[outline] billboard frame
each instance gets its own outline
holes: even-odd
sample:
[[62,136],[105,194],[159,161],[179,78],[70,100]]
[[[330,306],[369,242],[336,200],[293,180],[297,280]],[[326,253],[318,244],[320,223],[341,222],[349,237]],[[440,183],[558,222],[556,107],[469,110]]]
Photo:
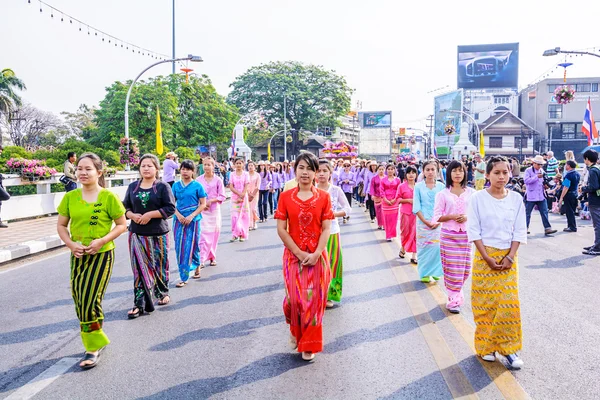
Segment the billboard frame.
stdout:
[[[460,89],[449,92],[434,97],[434,108],[433,133],[435,146],[438,157],[444,155],[448,158],[452,155],[450,150],[459,139],[460,135],[459,131],[462,123],[462,114],[454,112],[443,112],[440,110],[463,110],[464,100],[464,89]],[[455,134],[447,136],[444,132],[444,127],[449,120],[454,126],[456,130]],[[458,103],[455,99],[459,97]]]
[[[389,130],[388,151],[384,153],[365,153],[371,156],[391,156],[393,147],[393,132],[392,128],[393,118],[393,114],[391,110],[385,111],[359,111],[358,114],[359,125],[361,129],[359,147],[362,152],[362,142],[365,136],[365,132],[361,132],[364,130],[366,131],[375,130]],[[365,114],[389,114],[389,126],[364,126],[364,122]]]

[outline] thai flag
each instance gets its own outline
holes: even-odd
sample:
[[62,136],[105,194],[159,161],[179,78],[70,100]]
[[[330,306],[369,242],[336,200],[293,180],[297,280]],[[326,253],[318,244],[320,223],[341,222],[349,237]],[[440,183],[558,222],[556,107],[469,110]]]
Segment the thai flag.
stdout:
[[588,146],[593,145],[593,139],[598,138],[599,134],[593,116],[590,98],[588,100],[582,126],[582,130],[586,135],[588,139]]
[[432,136],[432,145],[433,154],[436,159],[438,158],[436,146],[435,141],[435,133],[433,133]]

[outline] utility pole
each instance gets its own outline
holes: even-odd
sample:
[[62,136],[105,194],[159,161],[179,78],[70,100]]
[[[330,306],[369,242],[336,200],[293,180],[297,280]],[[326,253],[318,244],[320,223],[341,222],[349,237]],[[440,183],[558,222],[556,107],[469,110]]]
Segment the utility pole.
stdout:
[[286,95],[284,94],[284,140],[284,160],[287,160],[287,127],[286,129],[287,112],[286,107],[287,109],[286,102]]
[[[176,57],[175,54],[175,0],[173,0],[172,3],[172,57],[173,61]],[[172,62],[172,74],[175,74],[175,61]]]
[[428,125],[426,125],[426,128],[429,128],[429,138],[427,142],[428,144],[428,151],[426,154],[428,158],[429,158],[431,154],[433,154],[432,144],[433,145],[434,145],[433,140],[433,135],[434,135],[433,131],[434,125],[433,123],[434,119],[434,115],[430,115],[427,117]]

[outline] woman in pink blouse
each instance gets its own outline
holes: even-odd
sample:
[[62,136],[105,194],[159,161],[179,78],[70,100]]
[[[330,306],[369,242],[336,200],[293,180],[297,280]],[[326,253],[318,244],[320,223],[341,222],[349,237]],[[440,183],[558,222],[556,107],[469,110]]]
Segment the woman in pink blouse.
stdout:
[[397,191],[401,183],[400,179],[396,177],[396,167],[392,164],[388,164],[386,168],[387,177],[382,178],[379,186],[383,215],[383,219],[386,236],[386,240],[390,241],[397,236],[397,229],[399,209],[399,203],[396,197]]
[[383,229],[384,222],[383,221],[382,203],[380,195],[380,188],[381,180],[385,178],[385,165],[382,164],[377,167],[377,174],[372,178],[369,191],[374,203],[375,211],[377,222],[378,229]]
[[[221,226],[221,203],[226,200],[223,182],[220,177],[214,175],[215,165],[215,160],[211,157],[203,158],[204,174],[197,178],[196,180],[201,183],[207,193],[207,207],[202,213],[201,228],[200,249],[201,267],[209,261],[211,266],[216,266],[216,251],[220,234]],[[196,271],[194,278],[200,278],[200,266]]]
[[401,220],[400,218],[401,234],[401,240],[402,248],[399,253],[399,257],[403,259],[407,252],[411,254],[411,263],[417,264],[416,254],[417,250],[416,245],[416,215],[412,213],[414,190],[415,183],[418,173],[417,169],[410,164],[406,169],[405,174],[406,181],[399,186],[396,196],[400,204]]
[[467,210],[470,197],[475,190],[467,186],[467,175],[464,163],[454,160],[447,166],[446,181],[446,188],[438,193],[435,198],[434,215],[431,223],[442,223],[440,238],[440,251],[446,289],[448,297],[446,308],[453,313],[459,313],[464,300],[462,288],[470,273],[471,263],[471,244],[468,240],[466,223],[467,219]]

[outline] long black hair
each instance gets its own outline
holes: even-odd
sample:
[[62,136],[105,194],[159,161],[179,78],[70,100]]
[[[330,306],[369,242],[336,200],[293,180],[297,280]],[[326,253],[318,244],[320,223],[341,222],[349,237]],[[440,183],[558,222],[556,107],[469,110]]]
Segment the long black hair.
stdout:
[[446,168],[446,187],[449,188],[453,187],[453,183],[451,175],[453,170],[457,168],[463,170],[463,178],[460,183],[462,188],[465,188],[467,183],[467,172],[464,163],[460,162],[456,160],[452,160]]
[[294,173],[297,170],[299,163],[301,160],[305,161],[308,165],[309,169],[315,172],[317,172],[319,168],[319,161],[317,157],[313,154],[309,152],[301,152],[296,159],[294,165]]

